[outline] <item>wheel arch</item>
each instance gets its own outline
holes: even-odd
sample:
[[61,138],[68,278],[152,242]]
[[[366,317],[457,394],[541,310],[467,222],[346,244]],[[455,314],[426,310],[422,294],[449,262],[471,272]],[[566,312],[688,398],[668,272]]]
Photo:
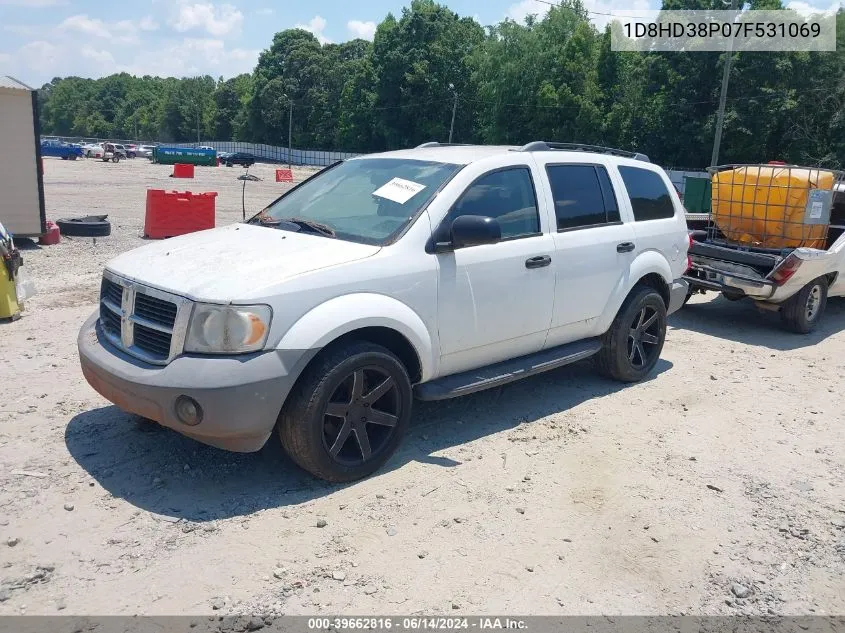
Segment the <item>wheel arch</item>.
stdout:
[[656,251],[646,251],[638,256],[631,264],[625,276],[621,279],[617,289],[602,314],[596,329],[599,333],[603,333],[609,328],[625,301],[636,288],[643,286],[654,288],[661,296],[668,309],[670,297],[670,284],[674,281],[670,265],[664,256]]
[[387,296],[371,293],[358,293],[333,299],[316,307],[297,320],[287,331],[275,347],[280,350],[299,350],[310,359],[323,350],[341,343],[353,340],[363,340],[378,344],[390,350],[403,362],[413,382],[421,382],[429,379],[434,375],[436,362],[435,345],[429,332],[420,316],[406,304]]

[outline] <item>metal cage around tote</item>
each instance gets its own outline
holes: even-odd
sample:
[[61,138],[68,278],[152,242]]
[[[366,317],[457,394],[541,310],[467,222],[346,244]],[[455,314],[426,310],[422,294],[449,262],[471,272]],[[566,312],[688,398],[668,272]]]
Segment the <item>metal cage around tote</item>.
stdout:
[[829,232],[832,226],[838,229],[845,221],[845,204],[845,172],[831,169],[773,163],[763,164],[735,164],[710,168],[711,186],[711,216],[707,231],[709,240],[763,251],[776,252],[802,247],[826,249],[829,242]]

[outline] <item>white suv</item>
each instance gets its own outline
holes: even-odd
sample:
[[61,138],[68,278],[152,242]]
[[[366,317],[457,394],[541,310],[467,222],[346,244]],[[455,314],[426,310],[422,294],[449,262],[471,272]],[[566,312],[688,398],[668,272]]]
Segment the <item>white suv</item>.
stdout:
[[643,156],[589,146],[536,142],[520,147],[452,146],[429,143],[414,149],[358,157],[331,166],[285,193],[248,222],[196,233],[138,248],[109,261],[102,283],[100,309],[84,324],[78,339],[82,369],[91,386],[115,404],[203,442],[234,451],[257,451],[276,429],[293,461],[320,478],[347,482],[373,473],[392,455],[409,423],[413,397],[431,401],[472,393],[593,356],[601,373],[623,381],[639,381],[653,369],[664,343],[667,315],[681,306],[686,296],[688,235],[682,206],[666,173]]

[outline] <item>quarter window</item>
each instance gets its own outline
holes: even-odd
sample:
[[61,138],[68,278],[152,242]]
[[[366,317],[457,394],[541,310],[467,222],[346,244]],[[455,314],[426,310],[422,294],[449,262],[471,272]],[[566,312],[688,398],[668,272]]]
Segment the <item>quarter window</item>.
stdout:
[[540,221],[533,182],[528,168],[519,167],[496,171],[482,176],[467,189],[449,213],[446,220],[446,226],[451,226],[451,222],[459,216],[468,215],[488,216],[497,219],[500,225],[503,239],[534,235],[540,232]]
[[635,221],[644,221],[671,218],[675,216],[675,209],[669,192],[662,178],[655,172],[639,168],[624,166],[620,166],[619,170],[631,201],[634,215]]
[[553,194],[557,221],[558,231],[619,222],[620,217],[612,186],[605,168],[598,165],[549,165],[546,169]]

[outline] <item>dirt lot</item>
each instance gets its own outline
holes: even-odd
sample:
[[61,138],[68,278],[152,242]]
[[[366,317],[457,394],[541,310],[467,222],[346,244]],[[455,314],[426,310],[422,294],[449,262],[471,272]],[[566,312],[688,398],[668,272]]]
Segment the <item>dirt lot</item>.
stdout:
[[[99,240],[65,238],[59,246],[26,249],[23,256],[39,290],[20,321],[0,327],[2,401],[0,412],[0,614],[391,613],[680,614],[845,613],[845,443],[842,379],[845,368],[845,300],[832,300],[822,329],[804,338],[780,330],[776,315],[758,315],[750,304],[700,297],[672,318],[663,357],[652,380],[624,387],[597,377],[586,362],[483,394],[439,404],[418,404],[403,448],[380,474],[351,486],[333,486],[315,481],[290,464],[274,440],[257,454],[237,455],[202,446],[169,431],[139,423],[98,396],[81,378],[74,341],[80,324],[95,308],[102,265],[113,255],[143,244],[144,191],[147,187],[218,191],[218,224],[241,218],[241,169],[198,168],[195,181],[171,181],[169,168],[138,160],[118,163],[45,161],[48,217],[109,213],[114,235]],[[246,185],[246,209],[256,211],[282,190],[268,165],[250,170],[265,180]]]

